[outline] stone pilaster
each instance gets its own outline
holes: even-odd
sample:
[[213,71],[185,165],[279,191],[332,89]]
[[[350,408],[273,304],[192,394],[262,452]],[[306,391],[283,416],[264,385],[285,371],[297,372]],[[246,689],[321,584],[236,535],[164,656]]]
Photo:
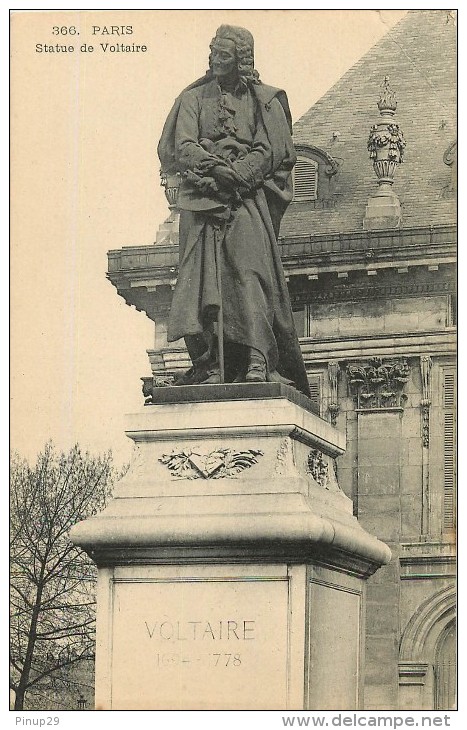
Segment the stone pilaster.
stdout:
[[398,708],[399,679],[395,670],[398,660],[398,646],[400,583],[398,558],[401,523],[401,430],[404,405],[406,400],[404,388],[410,374],[410,367],[404,358],[386,360],[374,358],[361,363],[353,363],[347,367],[349,389],[356,401],[358,444],[357,501],[359,523],[389,545],[393,554],[393,560],[375,575],[367,586],[367,612],[365,708],[369,710],[394,710]]
[[427,536],[430,532],[430,526],[431,506],[429,482],[429,459],[430,455],[429,451],[430,437],[430,410],[432,399],[432,385],[431,378],[432,360],[429,355],[422,355],[420,358],[420,365],[422,385],[421,416],[422,421],[421,425],[422,443],[422,534]]

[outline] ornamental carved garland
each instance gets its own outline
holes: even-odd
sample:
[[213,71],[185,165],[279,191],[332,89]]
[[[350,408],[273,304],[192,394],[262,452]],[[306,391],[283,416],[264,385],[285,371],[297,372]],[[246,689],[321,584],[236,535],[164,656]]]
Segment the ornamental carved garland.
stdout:
[[432,358],[428,355],[422,355],[420,358],[420,366],[422,382],[422,398],[421,402],[422,418],[422,443],[425,448],[429,448],[430,436],[430,417],[431,395],[432,388],[431,379]]
[[279,447],[276,456],[276,461],[275,472],[278,476],[287,473],[288,461],[292,451],[291,441],[288,437],[282,441]]
[[258,458],[264,454],[261,450],[253,449],[242,451],[234,451],[229,448],[220,448],[207,454],[203,454],[197,449],[189,449],[164,455],[157,459],[169,469],[173,477],[179,479],[196,479],[200,478],[209,479],[231,478],[258,463]]
[[340,367],[338,361],[330,361],[328,364],[328,373],[330,388],[330,402],[328,406],[328,411],[330,415],[332,425],[336,427],[337,421],[337,417],[339,412],[338,393],[338,381],[340,373]]
[[404,385],[408,381],[410,374],[410,367],[404,357],[396,361],[384,361],[380,358],[373,358],[366,364],[348,364],[347,371],[349,386],[356,399],[358,409],[364,410],[375,409],[402,408],[407,397],[403,392]]
[[371,129],[367,145],[371,160],[378,161],[378,156],[384,148],[388,160],[398,163],[403,162],[403,156],[406,145],[401,129],[396,123],[381,125],[373,125]]

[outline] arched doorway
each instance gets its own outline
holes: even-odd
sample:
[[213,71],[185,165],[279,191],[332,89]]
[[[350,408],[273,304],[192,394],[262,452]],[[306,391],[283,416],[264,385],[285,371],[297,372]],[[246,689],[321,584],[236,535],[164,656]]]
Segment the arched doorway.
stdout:
[[399,668],[399,710],[418,710],[453,709],[455,705],[456,673],[456,638],[455,627],[456,595],[455,586],[451,584],[445,587],[422,602],[409,621],[401,637]]
[[435,710],[451,710],[456,708],[456,629],[455,620],[446,626],[437,643],[435,658],[434,673],[434,688],[435,692],[434,703]]

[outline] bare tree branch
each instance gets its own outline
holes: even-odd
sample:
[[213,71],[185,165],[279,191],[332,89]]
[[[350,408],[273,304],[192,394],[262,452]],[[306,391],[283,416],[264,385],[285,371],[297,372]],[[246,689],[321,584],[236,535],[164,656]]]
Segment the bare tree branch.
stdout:
[[11,604],[10,641],[11,687],[16,694],[15,709],[24,709],[28,690],[34,686],[36,694],[47,679],[51,687],[68,682],[66,668],[93,658],[95,637],[95,605],[94,592],[96,571],[89,558],[69,541],[68,534],[72,525],[101,510],[110,494],[111,487],[117,476],[110,451],[102,456],[92,456],[75,445],[68,453],[58,453],[50,441],[38,456],[35,465],[31,466],[15,452],[11,460],[10,519]]

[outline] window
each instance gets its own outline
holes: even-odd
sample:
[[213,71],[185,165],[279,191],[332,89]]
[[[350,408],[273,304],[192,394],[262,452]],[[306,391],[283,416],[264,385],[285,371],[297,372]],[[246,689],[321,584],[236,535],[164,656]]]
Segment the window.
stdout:
[[312,201],[317,199],[318,195],[318,162],[309,158],[299,157],[294,168],[294,201]]
[[444,487],[443,510],[443,527],[444,531],[449,531],[455,529],[456,485],[456,413],[455,372],[454,368],[445,368],[443,374],[443,409],[444,413],[443,424],[443,471]]
[[335,207],[338,194],[335,181],[340,164],[326,151],[312,145],[295,144],[297,159],[293,172],[294,192],[293,202],[300,204],[305,203],[311,209],[326,209]]

